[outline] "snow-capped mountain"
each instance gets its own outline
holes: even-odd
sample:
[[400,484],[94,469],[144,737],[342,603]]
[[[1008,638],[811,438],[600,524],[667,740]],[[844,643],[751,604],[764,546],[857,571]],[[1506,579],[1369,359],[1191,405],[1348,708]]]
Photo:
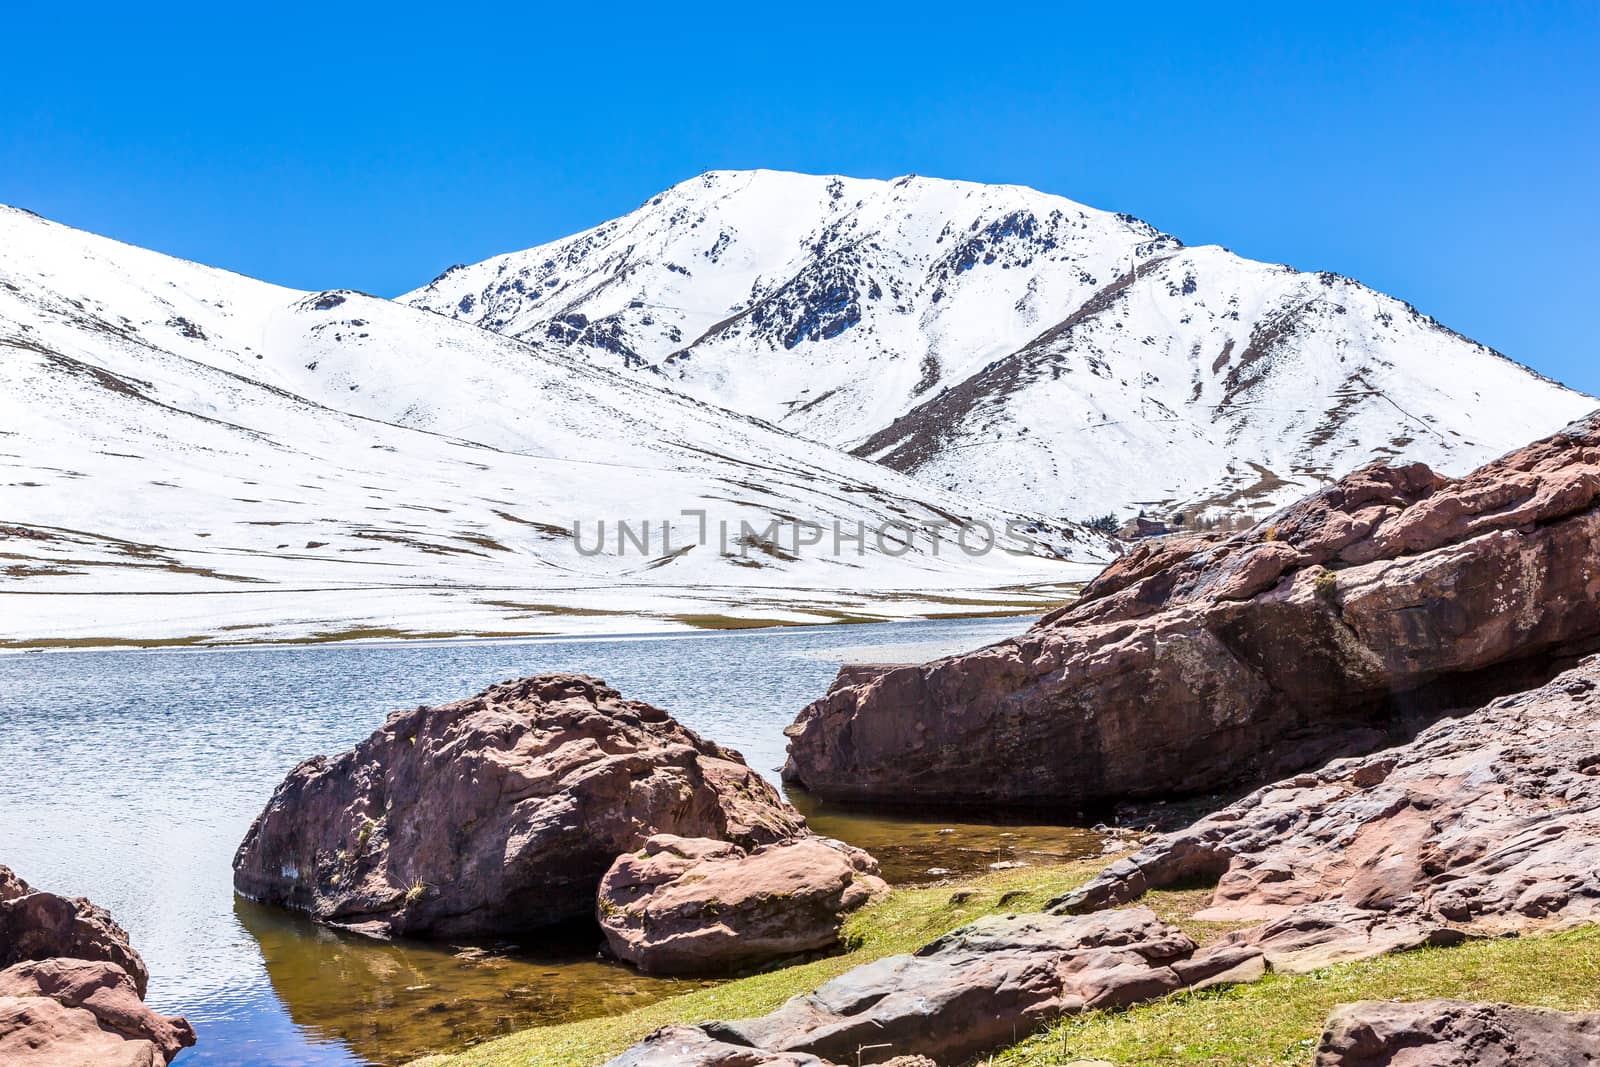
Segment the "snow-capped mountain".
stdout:
[[628,215],[567,239],[450,270],[403,301],[505,334],[569,347],[602,365],[647,369],[685,391],[991,502],[1068,516],[1237,512],[1271,508],[1373,458],[1418,459],[1461,472],[1591,410],[1596,404],[1350,279],[1249,261],[1216,247],[1189,248],[1144,222],[1020,187],[907,177],[881,181],[754,171],[712,172],[673,187]]
[[[1116,551],[1103,537],[1060,523],[1023,520],[1025,554],[970,555],[936,543],[923,527],[975,518],[1002,532],[1011,513],[928,487],[894,471],[662,387],[654,380],[352,291],[303,293],[160,255],[0,207],[0,644],[163,637],[179,641],[399,634],[519,633],[676,627],[708,617],[813,620],[1025,607],[1061,593],[1012,588],[1080,580]],[[794,544],[794,525],[885,531],[837,551]],[[628,520],[632,537],[619,544],[617,521]]]

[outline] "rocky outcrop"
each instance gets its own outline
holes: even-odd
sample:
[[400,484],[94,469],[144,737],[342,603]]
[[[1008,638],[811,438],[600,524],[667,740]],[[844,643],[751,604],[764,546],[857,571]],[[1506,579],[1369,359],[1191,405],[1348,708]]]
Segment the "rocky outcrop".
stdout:
[[[1555,929],[1600,917],[1600,656],[1578,662],[1545,684],[1433,724],[1406,745],[1329,764],[1263,788],[1178,832],[1162,836],[1036,916],[994,917],[955,932],[916,953],[866,964],[759,1019],[710,1024],[657,1037],[683,1051],[682,1064],[809,1064],[802,1056],[849,1064],[858,1047],[878,1046],[862,1062],[916,1053],[954,1064],[1010,1043],[1056,1017],[1091,1008],[1126,1005],[1176,990],[1255,980],[1269,970],[1299,972],[1427,945],[1446,946],[1470,937]],[[1562,1063],[1593,1023],[1555,1026],[1546,1014],[1458,1005],[1432,1018],[1392,1004],[1334,1016],[1319,1064]],[[1210,902],[1195,920],[1243,925],[1203,950],[1148,910],[1130,905],[1149,889],[1190,885],[1198,880],[1217,883]],[[618,1064],[653,1063],[643,1045]],[[1521,1059],[1493,1057],[1521,1048],[1535,1053]],[[1545,1028],[1519,1037],[1530,1018]],[[1469,1058],[1481,1046],[1489,1059]]]
[[60,959],[22,962],[0,972],[0,1062],[12,1067],[155,1067],[169,1063],[182,1049],[195,1043],[194,1031],[183,1017],[163,1017],[146,1006],[129,972],[111,961]]
[[[605,1067],[841,1067],[834,1063],[806,1053],[773,1052],[730,1043],[713,1038],[703,1028],[676,1026],[662,1028],[627,1052],[609,1062]],[[903,1056],[883,1061],[879,1067],[939,1067],[933,1060],[920,1056]]]
[[148,985],[148,971],[142,957],[133,949],[127,934],[104,909],[83,898],[69,898],[35,889],[5,866],[0,866],[0,970],[24,961],[40,961],[58,957],[114,963],[128,975],[141,999]]
[[193,1030],[184,1018],[160,1016],[142,1003],[148,975],[143,961],[108,912],[81,898],[68,898],[34,889],[4,866],[0,868],[0,1062],[10,1067],[160,1067],[196,1041]]
[[988,917],[937,940],[912,955],[893,956],[862,965],[760,1018],[662,1031],[610,1063],[609,1067],[673,1064],[688,1067],[781,1064],[787,1067],[824,1067],[828,1064],[902,1063],[913,1056],[951,1064],[1016,1041],[1056,1018],[1088,1010],[1126,1006],[1182,988],[1198,988],[1247,973],[1258,952],[1233,946],[1198,953],[1193,940],[1141,907],[1081,916],[1016,915]]
[[1595,417],[1453,481],[1420,466],[1364,468],[1238,537],[1181,537],[1142,545],[1091,584],[1078,603],[1043,620],[1025,636],[931,664],[849,674],[791,725],[786,779],[826,798],[879,802],[1038,803],[1083,807],[1120,800],[1212,791],[1255,783],[1401,739],[1467,693],[1510,692],[1545,679],[1550,657],[1592,645],[1600,636],[1600,421]]
[[235,889],[251,899],[307,912],[321,921],[377,935],[446,936],[511,934],[593,915],[599,880],[618,855],[639,850],[654,833],[713,838],[751,849],[802,835],[805,821],[735,753],[701,738],[655,707],[626,699],[596,678],[553,673],[497,685],[466,701],[394,713],[373,735],[339,757],[309,759],[292,771],[250,829],[235,858]]
[[1406,745],[1347,760],[1263,788],[1176,833],[1161,836],[1051,906],[1062,914],[1122,905],[1155,888],[1215,880],[1217,889],[1199,919],[1262,923],[1234,938],[1261,947],[1274,968],[1301,970],[1407,947],[1600,919],[1600,656],[1580,663],[1538,689],[1495,700],[1478,710],[1436,723]]
[[613,954],[647,972],[667,974],[723,973],[836,946],[844,916],[886,889],[874,860],[864,851],[825,838],[811,837],[770,845],[748,852],[733,843],[659,835],[651,838],[640,852],[620,856],[605,875],[598,892],[598,916]]
[[1600,1061],[1600,1013],[1569,1013],[1532,1008],[1445,1000],[1406,1003],[1371,1001],[1339,1006],[1330,1015],[1316,1055],[1316,1067],[1568,1067],[1588,1067]]

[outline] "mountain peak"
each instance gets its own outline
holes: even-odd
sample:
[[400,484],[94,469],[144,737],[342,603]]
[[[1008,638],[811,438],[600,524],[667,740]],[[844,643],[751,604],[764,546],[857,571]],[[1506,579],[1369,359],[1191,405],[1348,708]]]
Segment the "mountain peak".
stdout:
[[[1404,304],[1343,279],[1245,260],[1216,245],[1193,249],[1132,215],[1103,211],[1029,188],[904,175],[882,180],[766,170],[713,170],[680,183],[618,219],[565,239],[453,271],[401,300],[522,339],[562,345],[604,365],[649,371],[678,389],[954,488],[1068,515],[1266,509],[1368,459],[1414,457],[1463,470],[1557,426],[1591,402],[1510,364]],[[1130,448],[1178,457],[1157,463],[1126,457]]]

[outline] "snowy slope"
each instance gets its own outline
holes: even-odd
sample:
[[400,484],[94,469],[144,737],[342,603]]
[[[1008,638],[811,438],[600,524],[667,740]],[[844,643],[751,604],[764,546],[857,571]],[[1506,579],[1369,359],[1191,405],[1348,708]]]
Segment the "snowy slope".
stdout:
[[1219,248],[1205,246],[1147,259],[1034,341],[917,407],[856,447],[858,453],[952,490],[979,490],[998,505],[1058,503],[1059,511],[1076,515],[1145,511],[1156,517],[1264,513],[1372,460],[1423,462],[1457,475],[1600,407],[1595,399],[1572,392],[1437,324],[1414,308],[1338,275],[1304,273],[1241,259]]
[[567,239],[452,270],[402,300],[506,334],[566,344],[601,364],[651,370],[680,389],[993,502],[1067,516],[1245,510],[1282,504],[1326,479],[1373,458],[1418,458],[1458,472],[1562,425],[1597,402],[1551,383],[1417,313],[1348,279],[1248,261],[1216,247],[1189,249],[1143,222],[1023,188],[909,177],[888,182],[755,171],[707,173],[664,192],[627,216]]
[[[922,534],[842,552],[795,547],[789,522],[917,526],[975,517],[1002,530],[1010,513],[925,487],[893,471],[548,347],[526,344],[403,305],[351,292],[303,293],[158,255],[0,207],[0,643],[121,638],[236,640],[361,633],[523,633],[675,627],[700,614],[798,620],[1017,607],[1061,594],[1059,589],[1017,592],[1013,587],[1078,581],[1114,551],[1102,538],[1061,524],[1030,523],[1033,554],[966,556]],[[616,544],[616,520],[653,523],[649,548]],[[601,519],[610,526],[605,552],[580,552]],[[704,542],[683,509],[705,509],[711,534]],[[661,544],[660,521],[672,520],[671,544]],[[740,545],[741,522],[762,533]],[[719,520],[730,524],[730,544],[716,536]]]

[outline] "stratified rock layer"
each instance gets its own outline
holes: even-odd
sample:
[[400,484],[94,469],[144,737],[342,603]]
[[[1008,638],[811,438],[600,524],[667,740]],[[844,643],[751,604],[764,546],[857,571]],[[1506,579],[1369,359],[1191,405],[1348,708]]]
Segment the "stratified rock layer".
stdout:
[[1373,1001],[1338,1006],[1330,1015],[1315,1060],[1316,1067],[1588,1067],[1600,1061],[1600,1013],[1568,1013],[1530,1008],[1447,1000],[1402,1003]]
[[1265,787],[1178,832],[1163,836],[1053,904],[1060,913],[1079,912],[1124,904],[1155,888],[1215,880],[1218,886],[1201,919],[1263,922],[1237,938],[1261,946],[1275,969],[1305,969],[1418,944],[1580,922],[1600,918],[1600,656],[1584,661],[1538,689],[1498,699],[1478,710],[1436,723],[1408,744],[1363,757],[1338,760],[1320,770]]
[[[675,1026],[662,1028],[623,1055],[609,1062],[605,1067],[841,1067],[834,1063],[806,1053],[773,1052],[730,1043],[714,1038],[698,1027]],[[881,1062],[880,1067],[939,1067],[933,1060],[920,1056],[904,1056]]]
[[930,664],[848,674],[791,725],[786,778],[828,798],[884,802],[1043,803],[1075,806],[1215,790],[1264,780],[1355,751],[1370,751],[1459,699],[1451,684],[1475,694],[1524,688],[1554,654],[1592,645],[1600,632],[1600,416],[1497,460],[1462,480],[1445,479],[1422,466],[1364,468],[1243,535],[1223,540],[1187,536],[1141,546],[1093,582],[1077,604],[1044,620],[1023,637]]
[[612,1067],[672,1064],[682,1067],[739,1067],[768,1064],[803,1067],[831,1064],[907,1062],[901,1057],[926,1057],[937,1063],[956,1063],[1021,1038],[1055,1018],[1088,1010],[1126,1006],[1176,990],[1224,980],[1260,954],[1234,947],[1197,953],[1194,941],[1143,907],[1081,916],[1016,915],[988,917],[934,941],[914,954],[889,957],[862,965],[760,1018],[663,1031],[610,1063]]
[[515,933],[593,915],[599,880],[617,855],[638,850],[654,833],[713,838],[751,849],[804,834],[804,820],[735,753],[699,737],[656,707],[625,699],[596,678],[554,673],[497,685],[468,700],[392,714],[380,729],[348,753],[307,760],[291,772],[249,831],[235,858],[235,887],[249,898],[308,912],[317,919],[370,933],[439,936]]
[[836,946],[844,916],[886,889],[874,860],[863,851],[826,838],[811,837],[770,845],[750,852],[727,842],[662,835],[651,838],[640,852],[620,856],[605,875],[598,892],[598,916],[614,954],[650,973],[721,973]]

